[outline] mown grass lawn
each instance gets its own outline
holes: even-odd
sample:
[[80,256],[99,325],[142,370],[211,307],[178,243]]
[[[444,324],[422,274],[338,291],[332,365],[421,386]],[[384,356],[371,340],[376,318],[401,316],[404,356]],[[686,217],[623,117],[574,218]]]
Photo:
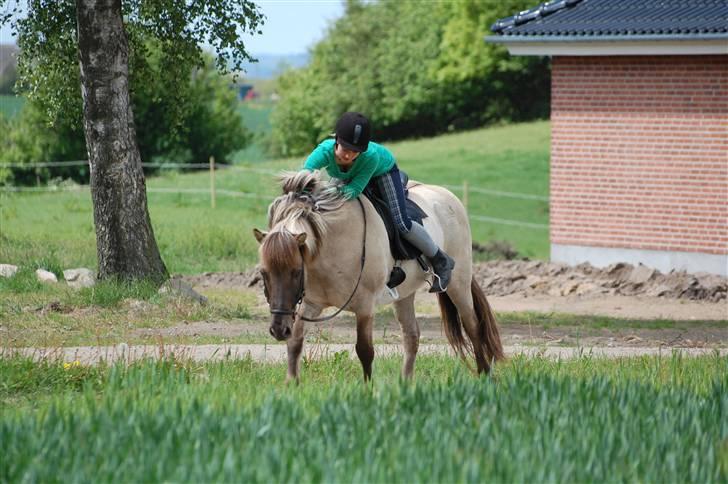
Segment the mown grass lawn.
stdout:
[[[265,227],[267,206],[279,190],[272,175],[284,169],[298,169],[302,163],[301,158],[238,165],[238,169],[219,170],[216,176],[217,208],[211,209],[209,194],[156,192],[160,189],[209,189],[210,181],[208,172],[184,173],[170,172],[147,180],[150,216],[163,258],[172,273],[197,273],[207,271],[240,271],[253,266],[257,259],[257,244],[252,235],[252,227]],[[454,186],[456,194],[465,179],[473,190],[478,187],[540,195],[548,194],[549,125],[546,121],[498,127],[389,145],[397,157],[401,168],[419,181]],[[25,193],[21,194],[2,192],[0,196],[0,263],[11,263],[36,268],[43,263],[47,268],[96,267],[95,237],[90,192],[84,190],[79,192]],[[489,196],[471,191],[468,205],[471,214],[543,224],[548,224],[548,208],[546,202]],[[494,224],[473,220],[471,224],[475,241],[506,240],[526,257],[548,259],[548,230]],[[225,190],[244,194],[234,197],[225,195]]]
[[88,367],[49,361],[37,363],[18,357],[0,358],[0,481],[189,482],[486,482],[725,482],[728,477],[728,357],[684,358],[677,356],[609,360],[589,358],[565,361],[517,358],[497,367],[492,378],[475,379],[452,357],[419,357],[414,385],[399,382],[399,358],[375,359],[374,384],[363,385],[358,362],[341,352],[323,361],[304,361],[301,386],[283,384],[284,366],[242,360],[199,363],[172,360],[111,366]]

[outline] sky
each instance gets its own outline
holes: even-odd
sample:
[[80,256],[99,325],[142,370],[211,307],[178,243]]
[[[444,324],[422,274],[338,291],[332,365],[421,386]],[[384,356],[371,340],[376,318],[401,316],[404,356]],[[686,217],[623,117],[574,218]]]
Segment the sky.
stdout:
[[[246,39],[245,43],[250,53],[254,55],[267,54],[290,54],[303,53],[323,37],[327,27],[332,21],[342,16],[344,9],[342,0],[257,0],[256,3],[267,18],[265,23],[262,27],[263,34]],[[0,30],[0,43],[16,43],[10,28],[8,24]]]

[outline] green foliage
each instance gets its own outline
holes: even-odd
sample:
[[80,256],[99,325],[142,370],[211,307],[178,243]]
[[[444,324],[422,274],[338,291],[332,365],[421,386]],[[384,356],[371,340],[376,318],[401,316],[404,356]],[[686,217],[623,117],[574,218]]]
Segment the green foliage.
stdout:
[[548,62],[542,59],[510,57],[504,47],[484,43],[483,39],[494,20],[511,14],[530,4],[525,0],[500,3],[465,0],[450,2],[430,2],[383,0],[368,3],[352,0],[347,3],[345,15],[332,26],[326,38],[314,47],[309,66],[301,70],[290,71],[281,76],[278,88],[281,98],[272,115],[272,142],[274,150],[284,155],[304,154],[330,133],[336,119],[343,111],[354,110],[366,113],[373,121],[375,138],[380,140],[427,135],[481,125],[491,121],[528,119],[548,115],[549,77]]
[[696,358],[658,357],[611,360],[586,358],[566,361],[522,357],[498,366],[493,379],[478,379],[468,375],[454,357],[418,357],[417,381],[412,385],[399,380],[400,358],[375,359],[375,383],[362,385],[359,364],[344,352],[320,361],[305,360],[302,386],[283,385],[284,365],[257,364],[249,359],[202,363],[172,359],[95,367],[57,362],[32,363],[21,357],[0,359],[0,400],[6,410],[0,415],[0,473],[6,480],[133,481],[262,481],[463,482],[567,482],[723,482],[728,423],[724,417],[728,403],[727,358],[717,356]]
[[[206,162],[211,154],[220,162],[226,162],[232,153],[243,148],[250,138],[235,111],[235,94],[229,89],[227,80],[215,74],[216,70],[226,74],[229,65],[237,71],[250,56],[243,43],[243,32],[256,31],[263,18],[255,5],[248,1],[219,0],[187,4],[166,0],[140,1],[123,2],[126,33],[129,41],[130,92],[139,146],[143,161]],[[87,158],[83,130],[74,1],[33,0],[28,3],[27,16],[17,21],[18,43],[21,50],[18,67],[20,92],[28,98],[28,113],[22,121],[12,127],[9,144],[11,149],[0,152],[0,162],[18,163],[44,161],[82,160]],[[72,177],[78,180],[88,180],[87,168],[54,169],[30,173],[20,169],[14,183],[28,183],[31,179],[44,181],[54,177]],[[214,47],[218,55],[213,62],[200,48],[202,41]]]
[[[216,210],[211,210],[209,194],[157,193],[154,189],[208,189],[210,185],[208,173],[181,174],[172,171],[147,180],[149,208],[156,239],[171,273],[196,273],[208,271],[241,271],[252,267],[258,259],[258,246],[251,233],[252,227],[265,228],[267,206],[279,192],[273,176],[277,171],[300,168],[301,159],[293,159],[266,162],[267,171],[254,171],[261,166],[241,166],[241,171],[233,169],[217,172],[217,189],[256,194],[260,197],[233,198],[218,194]],[[445,135],[431,138],[389,144],[401,167],[415,181],[449,186],[456,195],[462,196],[463,180],[470,184],[468,208],[470,214],[548,224],[548,202],[491,196],[471,190],[475,187],[548,196],[549,126],[548,122],[534,122]],[[88,191],[60,193],[0,195],[0,224],[4,238],[0,243],[0,259],[12,263],[30,256],[37,258],[54,248],[66,267],[96,267],[92,204]],[[549,259],[548,231],[483,222],[471,218],[472,239],[481,243],[491,240],[506,240],[523,256],[538,259]],[[442,170],[442,160],[448,160],[448,170]]]

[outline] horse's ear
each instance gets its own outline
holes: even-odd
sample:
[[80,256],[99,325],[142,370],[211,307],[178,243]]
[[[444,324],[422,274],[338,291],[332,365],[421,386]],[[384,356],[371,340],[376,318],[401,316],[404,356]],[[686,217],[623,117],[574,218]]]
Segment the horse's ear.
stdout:
[[267,232],[262,232],[256,228],[254,228],[253,231],[255,237],[258,242],[258,243],[262,243],[262,242],[267,235]]
[[295,236],[296,239],[299,246],[300,247],[304,246],[307,236],[308,235],[304,232]]

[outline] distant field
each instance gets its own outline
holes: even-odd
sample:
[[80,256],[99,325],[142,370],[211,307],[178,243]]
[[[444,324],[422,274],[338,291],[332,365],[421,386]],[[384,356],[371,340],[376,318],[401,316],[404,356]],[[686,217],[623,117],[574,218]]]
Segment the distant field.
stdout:
[[12,118],[18,114],[24,103],[25,99],[21,97],[12,95],[0,95],[0,113],[7,118]]
[[244,124],[253,134],[253,140],[249,146],[233,155],[232,159],[237,163],[244,162],[259,162],[267,160],[269,157],[266,152],[265,143],[265,139],[271,129],[269,118],[273,107],[273,102],[265,99],[240,102],[238,111],[243,119]]
[[359,364],[343,351],[321,361],[303,360],[301,385],[284,385],[284,364],[261,364],[249,359],[199,363],[177,359],[93,367],[57,362],[34,363],[24,358],[0,358],[0,477],[7,482],[61,481],[66,482],[484,482],[725,482],[728,470],[728,386],[725,357],[682,358],[677,356],[609,360],[587,357],[565,361],[518,357],[496,366],[494,378],[475,378],[453,357],[419,356],[415,384],[404,384],[399,378],[400,358],[376,358],[372,385],[363,385]]
[[[251,234],[252,227],[265,227],[267,206],[278,191],[272,174],[283,169],[297,169],[302,165],[302,158],[240,164],[240,170],[220,170],[216,176],[218,192],[225,190],[247,193],[244,197],[217,196],[217,209],[211,210],[209,194],[188,194],[156,193],[150,190],[162,188],[209,189],[209,175],[205,172],[183,174],[172,172],[148,180],[150,213],[163,258],[172,273],[195,273],[207,271],[242,271],[257,261],[257,244]],[[476,193],[472,189],[480,188],[540,195],[548,195],[549,124],[545,121],[509,126],[490,128],[420,140],[388,144],[398,158],[400,167],[410,173],[411,177],[428,183],[452,185],[459,188],[466,179],[471,189],[469,196],[470,214],[548,225],[548,207],[546,202],[500,197]],[[96,267],[96,255],[91,201],[89,191],[34,194],[0,193],[0,263],[34,263],[43,259],[48,265]],[[525,257],[548,259],[548,231],[472,220],[471,224],[475,241],[506,240]]]

